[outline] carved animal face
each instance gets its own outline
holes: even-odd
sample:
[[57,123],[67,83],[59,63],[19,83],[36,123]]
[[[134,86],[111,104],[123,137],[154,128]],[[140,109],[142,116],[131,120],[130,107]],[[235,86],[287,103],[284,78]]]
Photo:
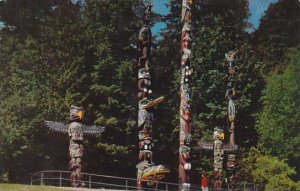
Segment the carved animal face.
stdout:
[[190,21],[186,21],[188,22],[185,22],[183,27],[182,32],[188,32],[192,30],[191,26],[191,22]]
[[141,68],[140,70],[139,68],[138,77],[140,79],[149,79],[150,81],[151,77],[151,76],[148,69],[147,71],[145,68]]
[[225,56],[226,60],[230,62],[234,61],[236,59],[234,58],[237,52],[238,51],[231,51],[225,54]]
[[190,149],[190,148],[184,145],[181,145],[179,149],[179,153],[185,158],[188,158],[189,157]]
[[186,61],[187,59],[191,58],[191,50],[187,49],[184,49],[182,55],[182,61]]
[[224,134],[224,130],[219,128],[215,128],[214,131],[214,140],[222,140],[223,142],[225,135]]
[[77,119],[82,120],[83,120],[84,113],[83,111],[83,107],[80,107],[72,105],[71,107],[70,105],[70,119],[73,120]]

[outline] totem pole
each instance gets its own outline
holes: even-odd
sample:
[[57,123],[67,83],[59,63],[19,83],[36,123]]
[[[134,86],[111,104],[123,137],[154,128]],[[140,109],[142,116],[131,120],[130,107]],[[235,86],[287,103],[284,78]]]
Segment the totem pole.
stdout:
[[190,96],[191,78],[192,71],[191,62],[191,41],[192,23],[191,19],[192,15],[191,10],[192,0],[182,0],[182,11],[181,20],[183,26],[181,36],[181,65],[180,98],[180,115],[179,146],[179,190],[185,191],[190,189],[189,173],[191,169],[190,156],[190,152],[191,130],[192,126],[191,121],[191,100]]
[[[227,87],[225,97],[228,102],[228,120],[230,128],[229,127],[230,137],[230,145],[233,147],[237,148],[235,144],[235,136],[236,116],[236,112],[235,108],[234,99],[236,96],[236,75],[235,58],[234,58],[237,52],[230,51],[230,52],[225,54],[225,59],[229,62],[229,66],[228,70],[229,72],[229,76],[227,82]],[[236,186],[236,179],[235,175],[236,163],[236,153],[237,149],[230,151],[230,153],[228,153],[227,164],[227,179],[228,185],[229,187],[234,189]]]
[[213,146],[214,158],[213,168],[214,166],[213,175],[213,179],[214,179],[213,183],[213,187],[218,189],[221,188],[222,188],[222,178],[223,164],[224,152],[223,148],[224,134],[224,130],[220,128],[216,127],[214,130],[214,142]]
[[82,163],[83,151],[83,147],[84,135],[94,135],[101,134],[105,129],[105,127],[95,126],[89,126],[82,124],[83,116],[83,107],[71,106],[70,109],[70,118],[67,124],[51,121],[45,121],[45,126],[52,131],[63,133],[67,133],[70,139],[69,146],[69,153],[70,157],[69,168],[72,172],[70,177],[71,185],[74,187],[79,187],[83,186],[81,179]]
[[151,76],[150,71],[151,67],[150,62],[151,45],[152,41],[152,36],[150,24],[151,20],[152,8],[153,4],[146,4],[145,9],[143,20],[144,24],[139,32],[138,39],[138,98],[139,102],[138,107],[139,107],[138,114],[138,128],[139,150],[137,169],[137,187],[140,191],[145,185],[146,187],[145,182],[149,186],[153,186],[155,182],[164,178],[166,174],[171,171],[163,165],[159,165],[155,166],[153,162],[153,147],[154,147],[152,135],[153,107],[164,101],[164,96],[154,99],[152,98],[151,81]]
[[224,131],[222,128],[216,127],[215,126],[213,135],[214,141],[215,142],[204,142],[200,141],[199,140],[198,145],[201,149],[208,150],[213,150],[214,154],[214,159],[213,168],[214,166],[213,175],[213,187],[217,190],[222,188],[223,184],[223,177],[222,173],[223,171],[223,167],[224,153],[230,153],[234,152],[238,149],[237,145],[225,144],[223,143],[224,139]]
[[228,78],[226,92],[225,96],[228,102],[228,120],[230,124],[230,130],[229,128],[230,136],[230,144],[223,144],[224,138],[224,130],[218,127],[214,128],[214,143],[209,143],[200,141],[198,144],[202,149],[210,150],[214,150],[214,162],[213,167],[214,165],[213,176],[213,187],[217,190],[221,189],[223,185],[223,168],[224,152],[228,153],[227,160],[227,178],[228,184],[231,188],[235,188],[236,184],[235,177],[235,154],[238,148],[238,147],[235,143],[234,133],[235,125],[235,117],[236,113],[234,104],[233,99],[236,95],[235,82],[235,77],[236,69],[234,63],[234,58],[235,52],[230,52],[227,54],[225,54],[226,60],[230,62],[229,68],[229,72],[230,76]]

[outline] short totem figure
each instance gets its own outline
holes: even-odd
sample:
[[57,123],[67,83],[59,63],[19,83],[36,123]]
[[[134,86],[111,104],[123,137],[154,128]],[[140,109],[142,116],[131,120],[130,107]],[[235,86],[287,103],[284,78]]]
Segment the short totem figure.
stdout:
[[71,172],[70,180],[73,187],[83,187],[81,171],[82,173],[82,163],[83,151],[84,151],[83,147],[84,135],[97,135],[102,133],[105,129],[105,127],[97,126],[90,126],[82,124],[83,117],[84,113],[83,111],[83,107],[73,106],[73,104],[70,108],[70,116],[69,120],[66,124],[58,122],[50,121],[45,121],[45,126],[49,128],[52,131],[68,134],[69,138],[69,153],[70,157],[69,168]]

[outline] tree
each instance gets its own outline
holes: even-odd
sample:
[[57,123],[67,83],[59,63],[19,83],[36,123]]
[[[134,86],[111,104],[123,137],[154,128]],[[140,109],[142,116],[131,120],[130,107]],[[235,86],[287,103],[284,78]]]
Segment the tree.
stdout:
[[261,152],[255,148],[251,148],[243,157],[240,167],[241,169],[239,174],[242,179],[247,180],[254,183],[262,189],[267,191],[276,190],[297,190],[299,183],[294,182],[291,177],[296,174],[295,169],[289,166],[286,160],[281,160],[276,157],[270,155],[266,155]]
[[265,185],[265,189],[266,191],[277,190],[296,190],[296,183],[291,180],[290,176],[295,174],[295,170],[288,166],[288,164],[283,160],[278,160],[278,158],[270,156],[259,156],[256,160],[255,166],[255,170],[252,171],[253,178],[256,183]]
[[299,46],[300,39],[299,34],[300,19],[299,15],[300,9],[300,5],[299,1],[295,0],[281,0],[276,3],[270,5],[265,14],[262,18],[258,29],[253,35],[253,42],[256,46],[256,51],[258,59],[263,63],[262,67],[263,75],[267,75],[270,71],[271,72],[276,68],[282,71],[286,66],[284,61],[286,53],[286,49]]
[[[4,67],[0,74],[0,89],[6,94],[1,94],[1,116],[0,120],[1,128],[1,172],[8,173],[10,181],[24,182],[30,173],[44,169],[67,169],[67,137],[48,133],[41,128],[43,119],[62,121],[68,116],[68,107],[72,104],[79,104],[84,106],[87,112],[86,123],[97,123],[107,127],[107,131],[104,136],[85,142],[91,147],[86,151],[91,154],[85,158],[85,170],[93,172],[109,173],[113,167],[115,175],[121,173],[125,176],[133,176],[135,172],[135,131],[135,121],[136,115],[134,97],[135,91],[133,83],[135,79],[133,74],[135,51],[132,38],[137,32],[137,17],[133,14],[132,7],[136,1],[127,1],[109,2],[89,1],[83,12],[79,12],[64,4],[56,6],[47,17],[46,25],[39,26],[40,35],[31,35],[30,31],[20,37],[18,33],[9,30],[1,31],[3,46],[0,53],[4,55],[1,63]],[[66,145],[63,148],[57,145]],[[128,165],[132,171],[127,170]],[[25,24],[21,20],[20,25]]]
[[257,125],[257,129],[260,137],[259,142],[260,148],[267,153],[278,157],[281,159],[288,159],[289,163],[295,165],[299,168],[299,161],[300,153],[298,149],[300,145],[299,128],[300,114],[300,104],[299,93],[300,89],[299,80],[300,63],[299,60],[300,56],[298,52],[290,54],[292,55],[288,65],[282,74],[274,72],[267,80],[267,85],[262,98],[263,102],[263,109],[258,118]]

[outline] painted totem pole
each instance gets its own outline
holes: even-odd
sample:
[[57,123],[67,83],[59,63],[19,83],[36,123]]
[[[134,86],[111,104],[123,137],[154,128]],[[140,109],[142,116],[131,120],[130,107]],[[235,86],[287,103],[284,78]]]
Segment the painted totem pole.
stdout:
[[70,109],[70,118],[67,125],[63,123],[50,121],[45,121],[45,126],[49,128],[52,131],[63,133],[67,133],[70,139],[69,144],[69,153],[70,157],[69,168],[72,172],[70,177],[71,185],[74,187],[79,187],[83,186],[81,180],[82,176],[81,174],[82,170],[82,166],[83,148],[84,135],[94,135],[101,134],[105,129],[105,127],[95,126],[89,126],[82,124],[83,116],[83,107],[71,106]]
[[224,152],[223,148],[224,134],[224,130],[220,128],[216,127],[215,129],[214,127],[214,142],[213,146],[214,158],[213,168],[214,166],[213,175],[213,187],[217,189],[222,188],[222,178],[223,164]]
[[231,145],[224,145],[224,143],[223,143],[225,135],[224,136],[224,131],[222,128],[216,127],[215,126],[213,136],[214,142],[208,142],[210,143],[204,142],[198,142],[198,146],[199,145],[201,149],[209,150],[213,150],[214,155],[213,166],[213,188],[217,190],[221,189],[222,188],[223,180],[223,174],[222,176],[223,170],[223,166],[224,152],[232,150],[233,149],[229,146]]
[[229,63],[229,74],[230,74],[228,78],[226,92],[225,97],[228,102],[228,120],[230,124],[230,130],[229,128],[230,136],[230,144],[224,144],[224,130],[218,127],[214,128],[214,142],[212,143],[202,142],[198,142],[198,145],[203,149],[209,150],[213,150],[214,154],[214,160],[213,167],[214,165],[213,176],[213,185],[214,189],[218,190],[222,188],[223,184],[223,169],[224,153],[227,152],[227,165],[226,163],[227,171],[227,181],[230,188],[235,188],[236,184],[235,177],[236,153],[238,147],[235,143],[234,131],[235,127],[236,117],[235,119],[236,114],[235,107],[233,99],[236,95],[236,91],[235,78],[236,69],[234,63],[234,57],[237,52],[230,52],[224,55]]
[[[213,139],[214,137],[214,142],[205,142],[199,141],[198,144],[199,145],[201,149],[209,150],[213,150],[214,154],[214,158],[213,167],[214,167],[213,172],[213,187],[216,191],[217,190],[221,189],[223,185],[223,169],[224,153],[233,153],[238,149],[237,145],[228,144],[224,144],[224,131],[222,128],[216,127],[214,129]],[[228,164],[231,164],[228,159],[227,166],[227,171],[228,169]],[[228,158],[232,159],[232,156],[228,155]]]
[[[236,117],[236,113],[234,99],[236,96],[236,75],[235,58],[234,58],[237,52],[230,51],[229,53],[225,54],[225,59],[229,62],[229,66],[228,70],[229,72],[229,76],[227,82],[227,87],[225,97],[228,102],[228,120],[230,128],[229,127],[230,137],[230,145],[236,148],[237,148],[235,144],[235,135]],[[235,149],[228,153],[227,160],[227,181],[230,188],[235,188],[236,186],[236,179],[235,175],[236,163],[236,149]]]
[[179,147],[179,186],[180,184],[179,190],[189,190],[190,186],[189,173],[191,169],[191,164],[189,160],[190,156],[190,152],[191,130],[192,126],[191,121],[191,100],[190,96],[191,78],[192,71],[191,62],[191,36],[192,28],[191,23],[192,15],[191,10],[192,0],[182,0],[182,11],[181,20],[183,26],[181,36],[181,50],[182,54],[181,61],[181,73],[180,102],[180,116]]
[[144,24],[139,32],[138,39],[138,98],[139,102],[138,107],[139,107],[138,114],[138,128],[139,150],[137,169],[137,187],[140,191],[144,186],[153,186],[155,182],[164,178],[166,174],[170,172],[169,169],[162,165],[155,166],[153,162],[153,147],[154,147],[152,134],[152,130],[153,112],[152,114],[153,107],[164,101],[164,96],[154,99],[152,98],[151,81],[151,76],[150,71],[151,67],[150,62],[151,45],[152,41],[152,36],[150,24],[151,20],[152,8],[153,4],[146,4],[145,9],[143,20]]

